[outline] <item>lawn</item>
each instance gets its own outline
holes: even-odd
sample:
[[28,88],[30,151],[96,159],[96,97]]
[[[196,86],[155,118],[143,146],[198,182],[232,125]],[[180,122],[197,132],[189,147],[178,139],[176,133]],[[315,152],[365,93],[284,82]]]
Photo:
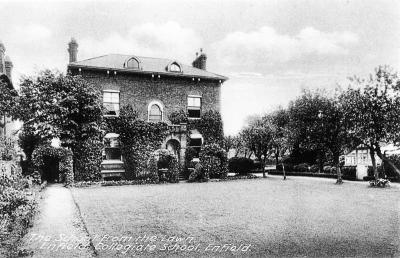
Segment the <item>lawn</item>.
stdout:
[[298,178],[290,178],[285,181],[275,178],[206,183],[111,187],[87,188],[74,188],[72,191],[99,257],[306,257],[392,257],[398,253],[400,231],[399,212],[400,188],[380,189],[366,187],[368,183],[347,182],[340,186],[334,184],[335,180]]

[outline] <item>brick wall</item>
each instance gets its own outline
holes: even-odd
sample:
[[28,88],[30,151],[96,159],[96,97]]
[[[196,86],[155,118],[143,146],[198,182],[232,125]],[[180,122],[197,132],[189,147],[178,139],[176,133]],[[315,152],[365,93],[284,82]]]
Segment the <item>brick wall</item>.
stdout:
[[97,86],[102,90],[120,90],[120,106],[131,104],[138,110],[142,119],[147,121],[148,104],[153,101],[158,101],[162,103],[164,115],[164,121],[169,123],[168,116],[171,112],[182,109],[187,110],[187,95],[198,95],[202,96],[202,113],[211,109],[220,111],[220,82],[213,80],[203,80],[197,81],[197,77],[194,82],[191,78],[182,78],[162,75],[159,80],[156,75],[153,80],[151,74],[146,75],[134,74],[118,74],[114,77],[111,73],[109,78],[105,72],[83,71],[80,74],[90,82]]

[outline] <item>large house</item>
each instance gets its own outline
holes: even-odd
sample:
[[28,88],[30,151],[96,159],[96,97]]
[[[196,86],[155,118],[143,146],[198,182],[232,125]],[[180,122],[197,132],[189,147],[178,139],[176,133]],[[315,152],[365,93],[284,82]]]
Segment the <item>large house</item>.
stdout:
[[[72,37],[68,50],[70,59],[68,69],[72,74],[81,76],[101,89],[103,93],[103,102],[108,111],[107,116],[118,116],[121,107],[128,104],[133,105],[138,112],[141,119],[151,122],[163,121],[169,124],[171,131],[160,148],[168,149],[175,152],[182,164],[186,148],[186,124],[172,125],[167,116],[173,111],[186,110],[189,119],[200,119],[202,113],[212,109],[220,112],[221,84],[229,78],[206,71],[207,56],[201,50],[200,55],[196,53],[196,57],[191,66],[185,65],[176,60],[145,57],[133,55],[110,54],[81,61],[77,61],[78,43]],[[106,135],[108,145],[105,149],[103,154],[102,177],[123,176],[123,164],[116,139],[118,135],[112,132]],[[190,135],[191,139],[190,144],[195,148],[201,148],[202,138],[198,131],[192,131]]]

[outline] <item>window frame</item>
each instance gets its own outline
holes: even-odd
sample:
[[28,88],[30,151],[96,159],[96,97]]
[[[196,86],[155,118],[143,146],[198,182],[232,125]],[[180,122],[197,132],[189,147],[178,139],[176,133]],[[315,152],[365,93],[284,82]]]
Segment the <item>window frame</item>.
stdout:
[[[187,98],[187,107],[188,119],[201,119],[202,109],[202,96],[198,95],[188,95]],[[189,106],[189,99],[199,99],[199,106],[193,105],[195,106]],[[190,110],[194,110],[199,111],[199,116],[197,117],[190,117]]]
[[[120,91],[116,90],[103,90],[103,105],[108,111],[109,112],[113,112],[108,110],[105,104],[109,104],[113,105],[118,104],[118,110],[115,110],[115,116],[114,114],[110,114],[108,113],[104,115],[106,117],[119,116],[120,106]],[[116,102],[106,102],[104,101],[105,93],[118,94],[118,103]],[[111,94],[111,98],[112,100],[112,96]]]
[[[152,122],[154,121],[150,121],[150,114],[151,108],[153,105],[157,105],[159,107],[161,114],[161,121],[157,121],[159,122],[163,122],[164,120],[164,108],[161,102],[157,101],[151,101],[148,106],[147,119],[148,122]],[[157,123],[156,121],[155,123]]]

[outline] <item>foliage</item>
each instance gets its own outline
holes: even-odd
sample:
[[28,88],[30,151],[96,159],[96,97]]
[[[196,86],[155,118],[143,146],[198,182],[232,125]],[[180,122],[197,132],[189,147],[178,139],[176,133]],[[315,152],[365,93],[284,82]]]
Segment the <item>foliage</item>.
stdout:
[[13,110],[13,116],[19,119],[26,124],[33,127],[36,133],[43,138],[59,138],[64,146],[73,147],[77,141],[82,141],[95,135],[99,135],[101,127],[101,122],[104,112],[100,90],[90,84],[80,76],[64,75],[57,71],[44,70],[39,72],[35,77],[25,77],[21,80],[20,87],[20,95]]
[[[213,110],[209,110],[202,114],[201,119],[195,120],[189,120],[188,129],[189,130],[197,129],[202,135],[204,140],[203,144],[216,144],[222,147],[224,143],[223,125],[221,116],[219,112]],[[189,139],[190,141],[190,136]]]
[[28,125],[24,124],[21,131],[18,136],[18,143],[21,148],[24,152],[26,156],[27,161],[30,162],[32,161],[32,154],[37,147],[42,144],[46,144],[40,136],[40,135],[36,134],[33,127]]
[[148,161],[150,170],[150,179],[155,182],[159,182],[160,177],[159,170],[161,168],[167,168],[168,170],[168,181],[172,183],[178,183],[179,181],[179,165],[177,159],[173,153],[167,150],[163,149],[159,149],[152,153]]
[[14,139],[8,136],[1,136],[0,139],[0,159],[6,161],[12,161],[16,154],[15,146],[15,142]]
[[250,172],[253,167],[254,163],[255,162],[251,159],[243,157],[234,157],[230,159],[229,158],[229,162],[228,167],[229,171],[234,172],[238,174],[244,175]]
[[171,112],[168,116],[168,118],[172,124],[176,124],[187,123],[188,121],[188,117],[187,113],[183,110],[181,109],[182,110]]
[[357,167],[355,166],[343,166],[341,169],[341,170],[343,177],[347,177],[347,179],[356,179],[357,177],[356,178]]
[[11,113],[13,108],[15,105],[15,100],[18,95],[17,92],[12,86],[10,88],[11,82],[8,78],[2,78],[4,79],[0,78],[0,114],[2,115],[6,115]]
[[201,163],[197,163],[195,166],[194,170],[190,175],[188,179],[188,182],[205,182],[209,180],[209,175],[208,175],[206,170],[204,170]]
[[345,108],[347,97],[337,86],[334,97],[329,97],[326,92],[319,90],[313,92],[304,90],[301,96],[291,103],[289,109],[291,120],[291,127],[296,136],[296,142],[299,149],[304,148],[311,150],[315,150],[319,153],[318,158],[320,165],[320,169],[322,169],[322,165],[327,156],[331,156],[337,170],[338,179],[337,184],[342,182],[339,166],[339,157],[357,146],[359,143],[354,135],[348,133],[352,125],[348,117],[349,110]]
[[223,178],[227,176],[228,170],[228,161],[226,152],[217,144],[212,144],[208,145],[203,145],[200,152],[200,162],[207,178],[208,178],[208,174],[212,178]]
[[286,172],[295,172],[294,169],[294,165],[292,164],[285,164],[287,163],[283,164],[282,163],[277,165],[276,166],[276,170],[279,171],[283,171],[283,165],[284,167]]
[[73,154],[70,150],[63,148],[55,148],[49,145],[42,145],[35,149],[32,155],[32,159],[33,163],[37,168],[41,169],[45,164],[46,157],[50,157],[59,159],[59,169],[60,175],[65,178],[65,185],[70,185],[73,183],[74,177],[72,163],[72,158]]
[[[254,154],[258,161],[262,162],[264,168],[266,160],[270,157],[272,146],[272,135],[273,131],[271,123],[268,121],[261,119],[255,120],[240,132],[240,136],[246,149],[250,150],[251,153]],[[265,178],[265,172],[263,168],[263,175]]]
[[309,172],[309,164],[305,163],[301,163],[303,164],[294,165],[293,170],[297,172]]
[[160,147],[168,131],[168,126],[164,123],[155,123],[142,121],[138,117],[138,112],[131,106],[126,106],[122,108],[118,117],[107,118],[104,125],[106,132],[113,132],[119,134],[119,138],[122,155],[124,159],[125,173],[125,177],[128,179],[133,179],[141,173],[143,173],[148,170],[147,164],[151,154]]
[[91,138],[84,141],[78,142],[74,148],[75,172],[75,180],[82,181],[80,180],[87,181],[95,181],[101,179],[101,169],[102,155],[102,151],[104,147],[103,143],[99,139]]
[[352,80],[357,86],[349,89],[346,94],[346,104],[344,107],[352,112],[347,112],[352,125],[351,132],[354,136],[358,138],[369,148],[372,162],[373,163],[375,180],[379,177],[375,159],[375,153],[383,160],[389,161],[388,163],[396,173],[400,175],[400,171],[381,153],[381,143],[394,143],[398,138],[398,133],[400,130],[400,118],[398,114],[400,113],[400,83],[398,75],[393,69],[387,66],[381,66],[376,68],[374,73],[367,80],[354,77]]

